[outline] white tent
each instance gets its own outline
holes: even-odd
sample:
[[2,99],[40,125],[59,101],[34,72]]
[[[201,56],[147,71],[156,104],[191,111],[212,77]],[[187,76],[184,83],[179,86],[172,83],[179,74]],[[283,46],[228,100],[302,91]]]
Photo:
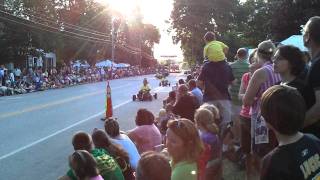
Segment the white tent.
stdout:
[[100,62],[95,64],[96,67],[112,67],[110,66],[114,65],[116,64],[109,60],[104,60]]
[[290,37],[286,39],[281,42],[279,42],[283,45],[292,45],[297,47],[302,51],[308,51],[308,50],[304,45],[303,40],[303,36],[301,35],[294,35],[290,36]]
[[81,67],[88,68],[91,66],[86,62],[88,61],[85,61],[81,62],[80,60],[76,60],[76,62],[75,60],[73,64],[72,62],[72,67],[75,68],[76,67],[80,68]]
[[126,68],[130,66],[129,64],[124,63],[120,63],[118,64],[114,64],[114,67],[119,68]]

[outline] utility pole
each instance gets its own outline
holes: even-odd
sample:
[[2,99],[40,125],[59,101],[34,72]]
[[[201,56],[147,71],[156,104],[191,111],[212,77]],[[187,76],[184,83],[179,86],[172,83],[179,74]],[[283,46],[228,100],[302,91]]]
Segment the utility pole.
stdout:
[[115,62],[115,53],[116,43],[116,39],[117,33],[121,23],[121,19],[112,19],[112,62]]
[[139,45],[139,63],[141,69],[142,63],[142,52],[141,39],[141,35],[142,31],[140,27],[139,30],[139,43],[138,41]]
[[112,58],[111,59],[113,63],[115,59],[114,55],[115,57],[115,33],[114,22],[114,18],[112,21]]

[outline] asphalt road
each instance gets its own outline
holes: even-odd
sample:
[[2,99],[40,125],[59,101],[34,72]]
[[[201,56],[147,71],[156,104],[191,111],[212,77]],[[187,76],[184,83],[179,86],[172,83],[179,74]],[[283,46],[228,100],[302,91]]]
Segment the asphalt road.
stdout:
[[[100,119],[104,115],[106,82],[100,82],[98,83],[81,85],[60,89],[51,90],[21,95],[5,97],[0,97],[0,169],[1,179],[12,180],[31,180],[35,179],[48,180],[53,180],[66,173],[68,166],[68,156],[73,152],[71,140],[74,133],[81,130],[86,132],[91,133],[93,128],[103,128],[103,123]],[[121,129],[125,131],[135,127],[134,120],[137,110],[142,107],[151,110],[156,116],[163,101],[172,87],[158,87],[159,81],[155,79],[153,75],[134,77],[110,81],[112,92],[112,99],[114,111],[114,116],[118,118]],[[138,91],[142,83],[143,77],[147,77],[154,92],[158,93],[159,99],[151,102],[132,102],[132,95]],[[182,75],[172,74],[168,79],[173,85]]]

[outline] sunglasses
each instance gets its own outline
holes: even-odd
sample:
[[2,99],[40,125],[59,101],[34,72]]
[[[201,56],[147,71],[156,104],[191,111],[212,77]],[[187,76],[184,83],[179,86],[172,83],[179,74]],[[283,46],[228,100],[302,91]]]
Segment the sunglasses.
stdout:
[[183,128],[185,127],[184,123],[180,120],[173,120],[173,123],[174,127],[178,129]]

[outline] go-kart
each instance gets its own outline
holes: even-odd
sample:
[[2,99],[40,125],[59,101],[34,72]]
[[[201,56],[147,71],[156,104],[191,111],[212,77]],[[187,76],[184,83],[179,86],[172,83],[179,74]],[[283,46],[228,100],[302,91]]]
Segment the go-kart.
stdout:
[[157,73],[155,76],[155,78],[160,79],[164,76],[160,73]]
[[159,72],[154,76],[158,79],[160,79],[165,78],[169,76],[169,72]]
[[157,94],[156,92],[153,96],[150,92],[150,90],[146,91],[138,91],[140,92],[136,95],[133,95],[132,99],[134,100],[132,101],[137,101],[135,100],[142,101],[152,101],[153,97],[155,99],[157,99]]
[[170,86],[171,85],[168,80],[161,80],[159,84],[159,86]]

